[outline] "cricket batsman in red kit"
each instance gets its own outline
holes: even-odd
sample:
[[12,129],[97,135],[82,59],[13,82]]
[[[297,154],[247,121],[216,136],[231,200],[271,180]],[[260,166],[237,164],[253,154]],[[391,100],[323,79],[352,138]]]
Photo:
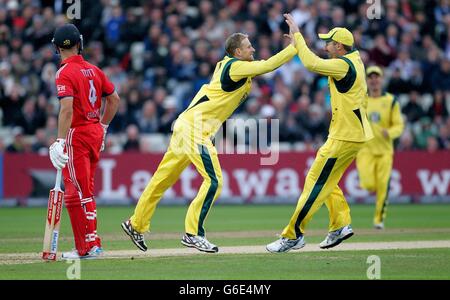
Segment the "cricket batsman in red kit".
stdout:
[[[49,147],[49,156],[55,168],[63,170],[65,191],[64,201],[70,217],[76,249],[62,254],[62,259],[87,258],[94,258],[102,254],[101,241],[97,233],[96,203],[94,197],[94,177],[100,154],[104,147],[107,128],[116,113],[120,100],[114,86],[102,71],[102,70],[84,60],[81,54],[83,47],[83,39],[76,26],[72,24],[66,24],[56,29],[52,42],[61,57],[61,65],[55,76],[57,95],[60,101],[60,109],[58,121],[58,133],[57,140]],[[101,116],[102,97],[106,97],[104,112]]]

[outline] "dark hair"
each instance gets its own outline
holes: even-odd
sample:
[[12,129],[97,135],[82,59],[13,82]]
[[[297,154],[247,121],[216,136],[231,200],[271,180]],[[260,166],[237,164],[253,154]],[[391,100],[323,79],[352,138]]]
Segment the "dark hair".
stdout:
[[225,51],[228,56],[234,56],[234,54],[235,50],[241,46],[242,40],[245,40],[243,39],[248,38],[248,35],[241,33],[233,33],[233,34],[229,36],[226,40],[225,45]]

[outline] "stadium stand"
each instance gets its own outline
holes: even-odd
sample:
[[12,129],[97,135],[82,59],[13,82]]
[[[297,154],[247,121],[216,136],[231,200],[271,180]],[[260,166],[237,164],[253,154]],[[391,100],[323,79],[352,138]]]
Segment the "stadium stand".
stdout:
[[[450,1],[416,1],[390,0],[384,1],[381,18],[369,21],[366,15],[368,5],[366,1],[346,0],[326,1],[322,0],[250,1],[239,0],[195,1],[178,0],[130,1],[104,0],[81,5],[81,20],[73,20],[83,34],[85,43],[84,57],[103,68],[113,81],[122,100],[118,114],[111,124],[106,152],[119,153],[126,151],[160,152],[165,150],[172,123],[178,113],[184,109],[201,85],[207,83],[216,62],[224,56],[223,43],[228,34],[238,31],[248,33],[255,48],[257,59],[265,59],[282,48],[285,42],[282,35],[287,30],[282,13],[291,12],[316,53],[325,56],[322,43],[317,36],[317,32],[326,32],[333,26],[345,26],[353,32],[356,45],[367,66],[377,64],[385,68],[387,78],[386,90],[398,96],[407,125],[397,144],[397,150],[421,149],[432,152],[438,149],[450,149]],[[58,58],[50,42],[54,31],[57,26],[69,21],[65,16],[66,1],[11,0],[0,2],[0,152],[35,152],[43,154],[55,138],[58,103],[55,94],[54,77],[58,67]],[[303,151],[314,149],[326,138],[330,115],[329,110],[330,102],[326,79],[308,72],[296,58],[276,71],[254,80],[252,92],[236,113],[243,118],[263,118],[279,119],[281,151]]]

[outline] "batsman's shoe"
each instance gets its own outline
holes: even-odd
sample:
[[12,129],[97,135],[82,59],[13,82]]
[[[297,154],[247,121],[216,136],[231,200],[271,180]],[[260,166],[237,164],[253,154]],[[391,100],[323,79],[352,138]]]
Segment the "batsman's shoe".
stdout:
[[204,237],[203,236],[193,235],[186,233],[182,236],[181,242],[182,244],[188,247],[195,248],[199,250],[200,251],[211,253],[215,253],[219,251],[218,247],[210,242]]
[[69,252],[63,252],[61,257],[64,261],[65,260],[80,259],[80,257],[77,250],[73,250]]
[[139,249],[143,251],[147,251],[147,246],[144,239],[144,235],[140,233],[133,229],[132,225],[130,220],[128,220],[120,224],[125,233],[130,237],[132,241]]
[[266,246],[266,250],[273,253],[279,253],[286,252],[290,250],[297,250],[303,248],[305,245],[304,236],[300,236],[299,238],[295,239],[290,239],[283,237],[271,243]]
[[95,259],[103,255],[103,250],[101,247],[95,246],[89,250],[89,252],[84,255],[80,256],[77,250],[73,250],[69,252],[63,252],[61,257],[63,260],[82,259]]
[[376,229],[383,230],[384,228],[384,223],[382,222],[380,223],[374,224],[374,228]]
[[104,252],[102,248],[97,246],[93,246],[89,252],[88,251],[88,255],[93,256],[101,256],[103,253]]
[[338,245],[343,241],[349,238],[354,234],[351,225],[348,225],[334,231],[329,232],[327,236],[324,241],[322,241],[319,245],[320,248],[325,249],[331,248],[336,246]]

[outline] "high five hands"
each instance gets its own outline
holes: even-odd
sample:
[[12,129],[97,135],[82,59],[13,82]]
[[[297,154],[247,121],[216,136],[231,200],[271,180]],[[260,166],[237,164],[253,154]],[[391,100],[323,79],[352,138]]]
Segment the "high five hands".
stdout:
[[294,47],[296,46],[295,41],[294,34],[298,32],[300,32],[299,29],[298,25],[295,22],[291,14],[288,13],[283,15],[284,16],[286,20],[285,20],[289,27],[289,34],[284,34],[284,36],[290,39],[291,43]]

